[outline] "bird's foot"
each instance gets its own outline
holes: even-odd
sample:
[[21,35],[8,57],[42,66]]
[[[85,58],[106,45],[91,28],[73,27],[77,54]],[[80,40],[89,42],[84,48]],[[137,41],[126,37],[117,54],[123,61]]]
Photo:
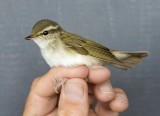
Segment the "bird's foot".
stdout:
[[59,93],[61,86],[63,89],[64,85],[64,84],[68,79],[69,78],[65,78],[61,77],[62,78],[56,78],[55,81],[54,88],[56,89],[54,89],[56,93],[60,94]]

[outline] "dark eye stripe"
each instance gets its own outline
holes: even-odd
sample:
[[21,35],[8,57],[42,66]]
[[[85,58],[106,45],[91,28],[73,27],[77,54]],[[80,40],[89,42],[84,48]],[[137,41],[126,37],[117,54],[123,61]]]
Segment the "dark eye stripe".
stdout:
[[[47,35],[51,33],[56,33],[54,32],[60,31],[60,27],[56,28],[58,29],[52,29],[44,31],[37,36],[46,35]],[[47,32],[48,32],[48,33],[47,34]]]

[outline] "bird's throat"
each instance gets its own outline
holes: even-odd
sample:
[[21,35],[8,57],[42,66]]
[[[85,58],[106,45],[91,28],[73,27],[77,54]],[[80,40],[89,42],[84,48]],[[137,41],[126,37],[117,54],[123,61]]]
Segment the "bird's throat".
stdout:
[[51,39],[47,40],[36,38],[38,39],[34,39],[34,41],[40,48],[41,49],[46,49],[44,48],[51,46],[49,45],[55,46],[53,45],[55,40]]

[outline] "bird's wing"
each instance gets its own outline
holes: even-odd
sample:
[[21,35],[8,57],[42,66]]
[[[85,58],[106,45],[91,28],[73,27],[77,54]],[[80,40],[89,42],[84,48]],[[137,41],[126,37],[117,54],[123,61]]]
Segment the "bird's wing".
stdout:
[[107,48],[93,41],[89,40],[77,35],[71,33],[65,32],[67,33],[62,34],[60,38],[61,38],[64,43],[69,47],[73,49],[72,50],[80,54],[85,55],[89,55],[97,58],[103,61],[108,62],[113,62],[117,63],[117,62],[121,63],[120,62],[116,57],[116,56],[111,53],[110,49]]

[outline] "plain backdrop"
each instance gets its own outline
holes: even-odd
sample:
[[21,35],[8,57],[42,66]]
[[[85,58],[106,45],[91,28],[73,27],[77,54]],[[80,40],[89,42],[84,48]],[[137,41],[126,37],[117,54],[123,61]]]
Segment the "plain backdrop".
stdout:
[[113,67],[109,67],[112,72],[112,77],[111,77],[114,87],[119,87],[125,90],[129,98],[130,105],[128,110],[120,115],[125,116],[156,116],[160,115],[160,63],[160,0],[40,0],[0,0],[0,116],[21,116],[22,114],[25,102],[27,96],[33,79],[45,73],[49,70],[49,66],[46,64],[41,55],[37,45],[31,41],[25,41],[24,38],[31,33],[32,26],[40,19],[48,18],[57,22],[66,30],[80,35],[95,41],[112,49],[126,50],[131,51],[142,50],[146,50],[150,52],[150,56],[144,59],[143,63],[128,71],[122,71]]

